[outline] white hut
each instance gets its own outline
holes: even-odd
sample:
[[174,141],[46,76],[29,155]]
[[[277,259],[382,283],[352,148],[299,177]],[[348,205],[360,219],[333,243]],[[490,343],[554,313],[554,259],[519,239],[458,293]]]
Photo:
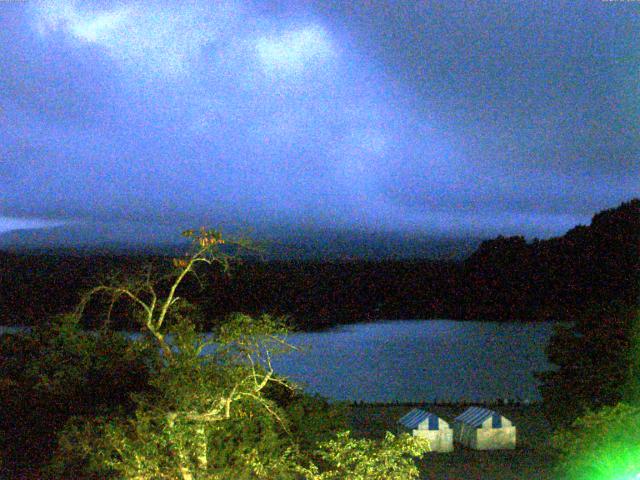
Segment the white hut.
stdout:
[[470,448],[478,450],[509,449],[514,449],[516,445],[516,427],[507,419],[503,416],[493,411],[479,407],[471,407],[454,419],[454,437],[456,441]]
[[413,436],[428,439],[431,451],[440,452],[449,452],[453,451],[453,432],[448,423],[434,414],[418,409],[413,409],[398,421],[401,427],[400,429],[406,431],[411,431]]

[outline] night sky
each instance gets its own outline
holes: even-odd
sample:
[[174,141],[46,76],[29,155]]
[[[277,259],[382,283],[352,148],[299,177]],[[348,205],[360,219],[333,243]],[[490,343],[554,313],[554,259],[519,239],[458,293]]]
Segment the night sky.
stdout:
[[82,225],[97,232],[117,228],[126,237],[204,225],[254,227],[258,230],[351,229],[368,232],[414,232],[446,236],[513,234],[543,237],[560,234],[605,208],[614,207],[640,193],[640,1],[440,1],[436,2],[346,1],[182,1],[0,1],[0,231],[65,224]]

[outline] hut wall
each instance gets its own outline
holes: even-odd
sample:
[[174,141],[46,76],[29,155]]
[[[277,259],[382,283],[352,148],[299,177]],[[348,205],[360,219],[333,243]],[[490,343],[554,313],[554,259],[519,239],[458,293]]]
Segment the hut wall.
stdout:
[[486,428],[477,429],[476,442],[475,449],[480,450],[507,449],[515,449],[516,443],[516,428],[512,426],[510,427],[504,427],[496,429],[484,429]]
[[449,452],[453,451],[453,431],[449,428],[442,428],[438,430],[417,429],[412,431],[413,436],[427,439],[429,441],[430,451],[437,452]]
[[516,445],[516,428],[512,426],[499,428],[477,428],[457,422],[454,426],[454,436],[456,441],[472,449],[479,450],[510,449],[514,449]]
[[476,442],[476,431],[477,429],[469,425],[463,423],[457,422],[454,425],[454,438],[457,442],[470,448],[475,448]]

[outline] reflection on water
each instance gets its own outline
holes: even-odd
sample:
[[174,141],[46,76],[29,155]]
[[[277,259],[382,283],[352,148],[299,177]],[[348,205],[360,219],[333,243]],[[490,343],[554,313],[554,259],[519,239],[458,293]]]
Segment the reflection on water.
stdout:
[[292,334],[290,340],[294,345],[304,346],[305,350],[273,360],[276,370],[305,386],[306,390],[337,400],[351,400],[375,402],[411,402],[441,400],[485,400],[501,398],[524,400],[536,400],[540,398],[533,372],[550,368],[545,356],[544,349],[553,330],[551,323],[526,323],[460,322],[444,320],[396,321],[352,325],[322,332]]

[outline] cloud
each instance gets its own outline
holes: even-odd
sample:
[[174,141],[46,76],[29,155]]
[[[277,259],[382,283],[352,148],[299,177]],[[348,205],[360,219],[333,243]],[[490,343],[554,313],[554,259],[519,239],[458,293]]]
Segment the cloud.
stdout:
[[267,73],[271,75],[283,76],[298,75],[310,68],[317,68],[338,55],[326,31],[317,25],[307,25],[285,31],[279,34],[273,34],[262,36],[257,39],[255,47],[260,64]]
[[35,229],[50,228],[67,224],[70,223],[65,221],[56,221],[33,218],[21,218],[0,216],[0,234],[14,230]]
[[109,45],[117,35],[121,35],[123,30],[131,23],[131,10],[122,8],[114,11],[96,15],[95,17],[85,21],[78,18],[71,22],[70,29],[71,33],[78,38],[91,43],[96,43],[105,45]]
[[[237,21],[237,11],[231,2],[219,1],[204,9],[202,3],[172,7],[155,2],[135,2],[100,10],[92,8],[92,4],[70,0],[53,0],[37,4],[35,11],[35,20],[39,33],[44,36],[56,31],[62,31],[77,41],[97,45],[105,49],[110,56],[142,74],[150,73],[180,77],[190,73],[202,50],[205,46],[220,39],[222,35],[227,34]],[[146,71],[140,72],[141,67]]]
[[103,45],[108,45],[130,25],[134,11],[130,8],[118,7],[108,11],[96,12],[78,6],[79,2],[71,0],[54,0],[36,3],[34,19],[38,32],[44,36],[56,31],[63,31],[80,40]]

